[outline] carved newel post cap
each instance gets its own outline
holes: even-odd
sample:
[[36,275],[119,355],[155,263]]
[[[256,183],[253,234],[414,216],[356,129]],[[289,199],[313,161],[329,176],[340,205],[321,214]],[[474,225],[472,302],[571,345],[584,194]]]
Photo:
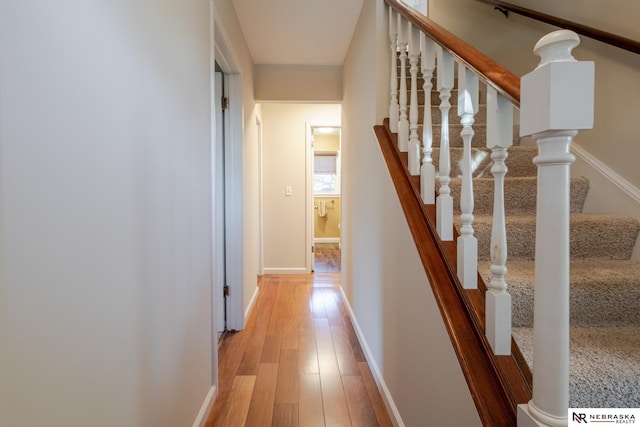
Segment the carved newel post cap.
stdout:
[[583,129],[591,129],[593,125],[595,69],[593,62],[577,61],[570,52],[580,43],[577,34],[568,30],[559,30],[545,36],[534,46],[534,52],[541,57],[541,63],[532,71],[521,78],[521,101],[520,136],[527,136],[557,131],[573,131]]
[[552,62],[569,61],[575,61],[571,51],[581,42],[577,34],[568,30],[558,30],[546,35],[539,40],[534,47],[534,53],[542,58],[537,68]]

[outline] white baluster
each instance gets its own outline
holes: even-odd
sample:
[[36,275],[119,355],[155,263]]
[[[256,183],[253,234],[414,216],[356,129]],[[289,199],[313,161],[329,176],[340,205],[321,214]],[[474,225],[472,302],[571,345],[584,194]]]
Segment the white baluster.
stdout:
[[441,120],[441,132],[439,166],[439,174],[438,178],[440,183],[439,194],[436,200],[436,228],[440,238],[444,241],[449,241],[453,240],[453,202],[449,189],[450,177],[449,128],[448,114],[451,105],[449,100],[454,81],[454,61],[452,56],[447,52],[442,49],[438,49],[437,58],[437,87],[440,93],[441,102],[440,107],[442,119]]
[[462,225],[460,231],[460,235],[457,240],[457,274],[464,289],[477,289],[477,242],[472,225],[474,217],[473,215],[474,203],[471,151],[472,140],[474,133],[472,126],[474,122],[474,117],[478,110],[478,75],[460,64],[458,72],[458,114],[461,118],[462,129],[461,134],[463,141],[463,165],[460,201]]
[[391,55],[391,76],[390,80],[391,96],[389,110],[389,124],[391,132],[396,133],[398,132],[399,111],[398,96],[398,80],[397,76],[398,56],[398,47],[397,43],[398,37],[398,17],[396,12],[389,6],[389,32]]
[[590,129],[593,125],[594,91],[594,64],[590,62],[576,62],[570,52],[579,42],[578,36],[571,31],[559,30],[544,37],[535,45],[534,52],[541,56],[541,62],[535,70],[521,79],[521,136],[531,135],[538,142],[539,154],[533,161],[538,167],[538,185],[534,289],[534,359],[532,400],[527,404],[518,406],[518,426],[566,426],[569,401],[569,188],[570,165],[576,159],[570,152],[571,141],[579,129]]
[[410,132],[408,148],[408,169],[411,175],[418,175],[420,172],[420,142],[418,138],[418,120],[419,114],[418,110],[417,89],[417,81],[418,65],[420,54],[420,41],[419,37],[420,31],[410,23],[409,26],[409,56],[411,83],[410,92],[410,107],[409,126]]
[[431,96],[433,71],[435,67],[436,43],[422,33],[420,34],[421,46],[421,58],[422,72],[424,81],[423,88],[425,98],[424,107],[422,144],[423,142],[423,154],[420,175],[421,195],[424,204],[435,204],[435,168],[433,164],[431,155],[432,151],[433,135],[431,112]]
[[500,355],[511,355],[511,296],[507,291],[506,273],[507,247],[504,198],[504,179],[508,170],[504,162],[508,156],[507,149],[512,145],[513,135],[513,107],[507,99],[497,93],[495,89],[487,86],[487,147],[492,150],[491,157],[494,163],[491,169],[494,179],[494,197],[492,230],[490,252],[492,264],[491,269],[492,277],[485,295],[485,327],[488,340],[495,354]]
[[400,151],[407,152],[408,150],[409,128],[409,123],[407,119],[407,98],[406,71],[407,49],[408,43],[407,39],[409,22],[401,16],[400,17],[398,29],[399,29],[399,44],[400,54],[399,58],[400,62],[400,81],[399,108],[400,116],[398,126],[398,146]]

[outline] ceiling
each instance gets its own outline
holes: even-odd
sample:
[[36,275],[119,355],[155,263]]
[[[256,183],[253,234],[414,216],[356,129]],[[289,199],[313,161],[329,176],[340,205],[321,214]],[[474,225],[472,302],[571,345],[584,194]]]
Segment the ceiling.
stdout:
[[337,65],[342,65],[364,0],[232,0],[254,64]]

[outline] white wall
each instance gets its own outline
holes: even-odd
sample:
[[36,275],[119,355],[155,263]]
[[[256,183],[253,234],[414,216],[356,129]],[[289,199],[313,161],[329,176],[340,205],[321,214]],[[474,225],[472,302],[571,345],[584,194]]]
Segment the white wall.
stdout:
[[0,425],[15,427],[41,425],[56,427],[169,427],[192,426],[212,386],[211,244],[209,5],[206,1],[95,0],[91,2],[26,0],[2,3],[0,14],[0,264]]
[[[264,257],[265,273],[306,273],[305,256],[307,249],[305,245],[306,237],[306,224],[311,218],[307,218],[306,203],[306,150],[305,145],[306,123],[328,123],[340,126],[341,108],[339,104],[309,104],[267,103],[262,105],[264,156]],[[293,186],[293,196],[285,196],[285,186]]]
[[479,419],[412,238],[373,131],[373,125],[382,123],[382,118],[388,116],[389,69],[390,55],[385,28],[388,20],[383,0],[365,2],[344,66],[343,142],[343,250],[342,273],[343,287],[371,353],[372,363],[377,366],[405,425],[472,426],[480,425]]

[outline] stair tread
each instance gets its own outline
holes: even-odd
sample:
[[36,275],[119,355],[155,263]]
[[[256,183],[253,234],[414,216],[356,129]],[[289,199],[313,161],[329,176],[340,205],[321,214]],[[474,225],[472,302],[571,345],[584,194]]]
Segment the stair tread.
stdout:
[[[633,408],[640,407],[640,360],[640,327],[616,328],[603,327],[599,328],[575,327],[570,330],[570,392],[569,407],[624,407]],[[533,343],[533,332],[531,328],[514,328],[513,335],[529,365],[535,369],[532,353]]]

